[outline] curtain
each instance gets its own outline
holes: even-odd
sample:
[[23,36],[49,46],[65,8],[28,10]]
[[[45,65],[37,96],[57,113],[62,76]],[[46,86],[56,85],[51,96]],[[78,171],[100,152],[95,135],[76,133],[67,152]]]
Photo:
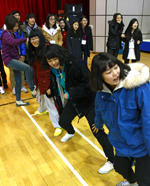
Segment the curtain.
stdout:
[[67,4],[83,4],[83,14],[87,16],[88,18],[89,16],[89,0],[61,0],[61,9],[64,10],[64,5]]
[[0,7],[0,28],[2,27],[5,21],[5,17],[6,15],[11,13],[12,10],[17,10],[20,12],[21,16],[21,22],[24,22],[26,18],[26,14],[31,13],[33,13],[34,14],[36,18],[36,22],[40,27],[45,23],[47,14],[50,13],[58,14],[57,13],[57,0],[1,0]]

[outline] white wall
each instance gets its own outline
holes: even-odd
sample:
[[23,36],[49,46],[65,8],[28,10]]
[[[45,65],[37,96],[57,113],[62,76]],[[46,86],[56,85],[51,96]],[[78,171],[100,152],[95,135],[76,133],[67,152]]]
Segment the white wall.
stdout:
[[89,23],[93,25],[93,30],[92,30],[94,42],[94,51],[97,52],[101,52],[106,51],[106,45],[108,34],[108,20],[112,20],[113,16],[114,13],[118,12],[122,14],[123,16],[123,21],[125,25],[124,30],[124,32],[127,26],[128,26],[129,22],[132,18],[137,18],[139,22],[139,27],[141,30],[143,35],[143,39],[150,39],[150,0],[90,0],[90,2]]

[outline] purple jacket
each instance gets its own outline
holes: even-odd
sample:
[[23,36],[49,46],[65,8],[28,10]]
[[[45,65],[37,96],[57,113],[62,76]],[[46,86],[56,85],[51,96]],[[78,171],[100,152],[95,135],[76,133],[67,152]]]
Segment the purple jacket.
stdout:
[[23,43],[27,40],[27,38],[17,39],[16,35],[14,34],[13,34],[7,30],[4,30],[1,36],[2,52],[2,58],[4,62],[5,65],[7,66],[10,61],[14,59],[19,60],[19,52],[18,45],[22,44]]

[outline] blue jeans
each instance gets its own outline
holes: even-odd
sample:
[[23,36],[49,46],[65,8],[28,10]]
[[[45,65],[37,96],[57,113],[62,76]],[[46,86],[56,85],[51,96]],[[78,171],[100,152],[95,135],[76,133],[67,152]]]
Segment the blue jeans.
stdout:
[[30,89],[32,92],[34,89],[34,85],[32,73],[34,73],[31,71],[33,71],[31,67],[27,64],[21,62],[18,60],[14,59],[10,61],[7,66],[8,68],[13,69],[15,79],[15,83],[16,99],[18,101],[20,101],[21,97],[20,99],[21,93],[21,81],[22,83],[21,71],[24,71],[25,73],[26,79]]

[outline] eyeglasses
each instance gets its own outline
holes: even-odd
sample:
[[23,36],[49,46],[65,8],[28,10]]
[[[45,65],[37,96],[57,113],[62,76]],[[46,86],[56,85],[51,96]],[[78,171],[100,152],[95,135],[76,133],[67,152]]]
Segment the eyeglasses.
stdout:
[[50,20],[55,21],[57,19],[53,18],[50,18]]
[[84,22],[88,22],[88,20],[81,20]]
[[30,42],[35,42],[39,40],[39,38],[34,38],[36,39],[30,39]]

